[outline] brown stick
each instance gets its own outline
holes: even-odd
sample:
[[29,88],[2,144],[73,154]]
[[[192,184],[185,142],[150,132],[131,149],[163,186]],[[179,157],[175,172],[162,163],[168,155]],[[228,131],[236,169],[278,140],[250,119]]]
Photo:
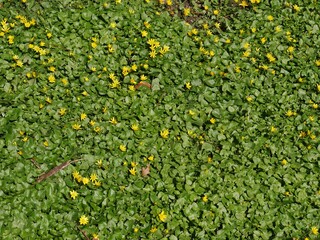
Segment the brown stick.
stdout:
[[86,240],[91,240],[89,238],[83,230],[81,230],[77,225],[78,230],[83,234]]
[[48,178],[53,175],[59,171],[63,169],[72,163],[80,160],[82,159],[76,159],[78,160],[67,161],[55,167],[49,171],[39,176],[37,180],[36,179],[36,183],[39,183],[47,178]]
[[142,81],[140,82],[139,83],[135,85],[135,89],[137,89],[142,86],[145,86],[149,88],[150,90],[151,88],[152,87],[150,83],[144,82]]
[[33,164],[35,166],[39,169],[41,169],[40,165],[38,164],[34,158],[31,158],[30,160]]

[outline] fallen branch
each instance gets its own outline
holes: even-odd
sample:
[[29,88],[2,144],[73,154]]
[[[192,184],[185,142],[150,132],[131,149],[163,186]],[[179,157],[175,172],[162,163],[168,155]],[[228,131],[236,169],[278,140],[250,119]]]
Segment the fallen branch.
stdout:
[[38,164],[34,158],[31,158],[30,160],[33,164],[33,165],[39,169],[41,169],[40,165]]
[[86,240],[91,240],[89,238],[84,231],[79,228],[79,226],[77,226],[78,230],[82,233]]
[[66,167],[72,163],[76,162],[82,159],[78,159],[76,160],[72,160],[72,161],[70,160],[63,163],[55,167],[49,171],[39,176],[37,180],[36,179],[36,183],[39,183],[44,180],[55,174]]

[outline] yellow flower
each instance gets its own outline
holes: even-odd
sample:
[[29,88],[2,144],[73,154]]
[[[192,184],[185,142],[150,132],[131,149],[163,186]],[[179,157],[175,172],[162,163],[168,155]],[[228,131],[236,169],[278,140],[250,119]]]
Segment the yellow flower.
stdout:
[[48,68],[50,70],[48,71],[55,72],[56,68],[53,66],[51,66]]
[[114,125],[116,125],[118,123],[115,117],[112,117],[111,120],[109,120],[110,123]]
[[74,171],[72,174],[74,179],[81,177],[81,176],[78,171]]
[[185,87],[189,90],[190,90],[192,86],[190,82],[187,82],[185,85]]
[[264,44],[266,42],[266,38],[264,37],[260,39],[262,44]]
[[71,192],[70,190],[70,195],[72,199],[75,199],[78,195],[78,193],[76,191],[72,190]]
[[101,182],[99,181],[94,181],[94,185],[98,187],[102,186],[101,185]]
[[89,183],[89,178],[85,177],[83,178],[82,179],[82,183],[85,185]]
[[141,81],[143,81],[147,80],[147,77],[145,75],[141,75],[140,77]]
[[139,228],[134,228],[133,232],[134,230],[134,233],[137,233],[139,230]]
[[272,21],[274,20],[274,17],[270,15],[268,15],[267,18],[267,20]]
[[102,166],[102,159],[98,159],[100,160],[97,160],[96,164],[100,169]]
[[299,6],[295,4],[294,6],[293,4],[293,9],[298,12],[299,10],[300,12],[300,7]]
[[142,32],[141,30],[141,35],[142,37],[146,37],[148,34],[148,32],[144,30]]
[[213,13],[214,15],[218,15],[219,14],[219,10],[214,10]]
[[315,62],[317,66],[320,66],[320,60],[316,60],[316,62]]
[[190,15],[190,8],[184,8],[184,12],[183,10],[184,14],[184,16],[186,16]]
[[292,46],[290,46],[289,48],[288,46],[287,52],[291,53],[296,49]]
[[72,127],[74,130],[80,130],[81,129],[81,125],[80,125],[76,123],[77,124],[73,124]]
[[48,141],[44,141],[43,144],[45,147],[48,147],[49,145]]
[[167,217],[167,216],[163,210],[160,214],[158,214],[160,221],[165,222],[165,221]]
[[312,234],[317,235],[318,235],[318,228],[314,226],[311,228],[311,230]]
[[61,80],[64,85],[66,85],[68,84],[68,80],[66,78],[64,78],[62,79]]
[[49,75],[48,79],[50,83],[55,83],[55,79],[54,75]]
[[125,145],[120,145],[119,148],[121,151],[125,152],[127,148],[126,147]]
[[165,130],[160,131],[160,136],[163,138],[167,139],[169,135],[169,130],[167,129],[163,129]]
[[318,107],[318,104],[315,103],[311,106],[315,109],[319,108]]
[[132,130],[135,131],[139,130],[139,125],[137,124],[132,124],[131,127]]
[[129,169],[130,174],[132,175],[136,175],[136,170],[133,166],[133,168]]
[[80,120],[83,120],[87,118],[87,115],[85,113],[81,113],[80,118]]
[[101,131],[101,128],[97,126],[97,127],[94,128],[94,130],[97,134],[98,133]]
[[246,99],[248,102],[252,102],[253,101],[253,97],[251,96],[247,96]]
[[156,56],[156,51],[151,51],[150,53],[149,51],[149,55],[151,58],[155,58]]
[[150,230],[151,233],[155,233],[157,230],[157,228],[156,227],[152,227]]
[[93,236],[93,239],[91,240],[99,240],[99,238],[98,234],[93,233],[95,234],[91,235]]
[[97,175],[94,173],[90,175],[90,180],[93,182],[97,180]]
[[65,108],[61,108],[58,113],[60,113],[58,114],[62,116],[66,114],[66,109]]
[[273,134],[274,133],[277,131],[277,128],[273,126],[272,125],[270,130]]
[[281,162],[282,165],[284,166],[288,163],[287,160],[283,159]]
[[84,225],[88,224],[89,220],[88,217],[87,217],[84,215],[82,215],[79,220],[80,225]]
[[153,161],[154,160],[154,156],[152,155],[148,157],[148,160]]
[[212,117],[210,120],[210,123],[213,124],[216,122],[216,119]]
[[23,62],[21,60],[17,60],[16,64],[18,67],[22,67],[23,66]]
[[208,198],[205,194],[202,198],[202,199],[203,202],[207,202],[208,200]]

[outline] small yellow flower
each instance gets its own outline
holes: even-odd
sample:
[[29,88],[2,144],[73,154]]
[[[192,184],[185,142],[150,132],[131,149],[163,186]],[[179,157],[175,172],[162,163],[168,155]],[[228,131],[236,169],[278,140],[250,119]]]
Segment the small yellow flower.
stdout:
[[139,125],[137,124],[133,124],[132,123],[131,128],[133,131],[138,131],[139,129]]
[[215,15],[218,15],[219,13],[219,9],[218,11],[217,9],[213,11],[214,16]]
[[93,233],[95,234],[92,235],[93,239],[91,240],[99,240],[99,238],[98,234]]
[[90,180],[93,182],[97,180],[97,175],[94,173],[90,175]]
[[151,233],[155,233],[157,230],[157,228],[156,227],[152,227],[150,230]]
[[210,123],[213,124],[216,122],[216,119],[212,117],[210,120]]
[[80,225],[84,225],[88,224],[89,220],[88,217],[87,217],[84,215],[82,215],[79,220]]
[[281,163],[283,166],[287,165],[288,161],[287,163],[287,160],[283,159],[281,162]]
[[145,75],[141,75],[140,77],[141,81],[143,81],[147,80],[147,77]]
[[61,108],[58,113],[60,113],[58,114],[62,116],[66,114],[66,109],[65,108]]
[[77,124],[73,124],[72,127],[74,130],[80,130],[81,129],[81,125],[80,125],[76,123]]
[[317,235],[318,235],[318,228],[314,226],[311,228],[311,230],[312,234]]
[[115,117],[112,117],[111,120],[109,120],[110,123],[114,125],[116,125],[118,123]]
[[141,35],[142,37],[146,37],[148,34],[148,32],[144,30],[142,32],[141,30]]
[[89,183],[89,178],[85,177],[83,178],[82,179],[82,183],[85,185]]
[[127,149],[125,145],[120,145],[119,148],[122,152],[125,152]]
[[76,191],[72,190],[71,192],[70,190],[70,195],[73,200],[78,196],[78,193]]
[[268,21],[273,21],[274,19],[274,17],[270,15],[268,15],[267,18]]
[[101,182],[99,181],[94,181],[94,185],[98,187],[102,186],[101,185]]
[[154,160],[154,156],[152,155],[148,157],[148,160],[153,161]]
[[185,87],[189,90],[190,90],[192,86],[190,82],[187,82],[185,85]]
[[43,144],[45,147],[48,147],[49,145],[48,141],[44,141]]
[[96,165],[100,168],[101,168],[103,163],[102,164],[102,159],[98,159],[100,160],[97,160]]
[[167,129],[163,129],[165,130],[160,131],[160,135],[162,138],[167,139],[169,135],[169,130]]
[[137,233],[139,230],[139,228],[134,228],[133,232],[134,230],[134,233]]
[[203,203],[204,202],[208,202],[208,198],[207,195],[204,195],[202,198]]
[[78,171],[74,171],[72,174],[74,179],[75,179],[81,176]]
[[273,134],[274,133],[277,131],[277,128],[273,126],[272,125],[270,130]]
[[167,218],[167,216],[163,210],[159,215],[158,213],[158,216],[160,220],[160,221],[165,222],[165,221]]
[[295,4],[294,6],[293,4],[293,9],[298,12],[299,10],[300,12],[300,7],[299,6]]
[[80,120],[85,120],[87,118],[87,114],[83,113],[81,113],[80,118]]
[[253,101],[253,97],[251,96],[247,96],[246,99],[248,102],[252,102]]
[[54,75],[49,75],[48,80],[50,83],[55,83],[56,80],[55,79]]
[[136,175],[136,170],[133,166],[133,168],[129,169],[130,174],[132,175]]

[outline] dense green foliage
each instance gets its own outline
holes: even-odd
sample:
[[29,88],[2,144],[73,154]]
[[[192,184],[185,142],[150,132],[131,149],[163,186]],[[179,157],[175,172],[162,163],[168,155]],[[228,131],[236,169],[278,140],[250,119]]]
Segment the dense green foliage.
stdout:
[[[220,1],[131,1],[127,0],[93,1],[50,0],[0,1],[0,149],[1,153],[0,172],[0,233],[1,239],[146,239],[317,239],[320,225],[319,144],[320,59],[319,4],[315,1]],[[38,177],[62,163],[76,160],[50,176]]]

